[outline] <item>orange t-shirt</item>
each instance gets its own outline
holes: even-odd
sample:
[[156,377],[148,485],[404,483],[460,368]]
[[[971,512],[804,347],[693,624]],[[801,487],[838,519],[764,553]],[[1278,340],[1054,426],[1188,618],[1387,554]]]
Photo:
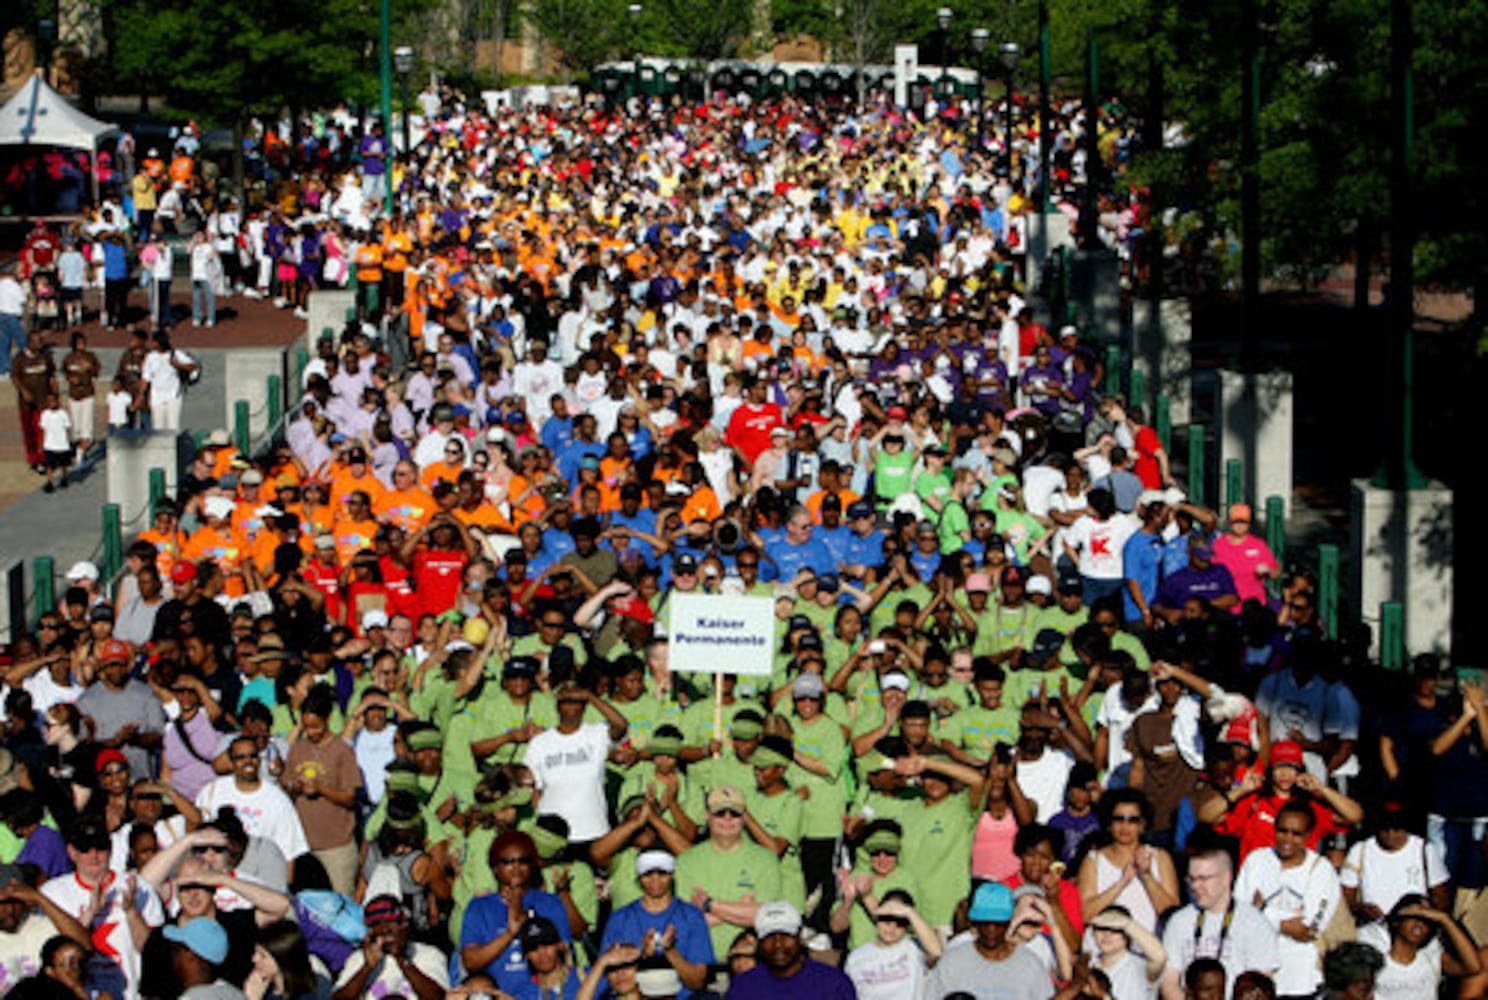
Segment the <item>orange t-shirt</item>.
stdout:
[[459,476],[467,467],[464,463],[452,463],[442,459],[430,464],[421,471],[419,478],[420,483],[425,489],[432,490],[436,483],[443,480],[454,486]]
[[140,533],[139,540],[148,542],[155,546],[157,551],[156,566],[162,578],[168,581],[174,566],[180,559],[184,543],[184,535],[179,529],[168,532],[161,532],[151,528]]
[[426,525],[438,509],[437,503],[426,489],[416,488],[386,492],[378,501],[374,509],[378,520],[401,527],[406,532],[414,532]]
[[230,596],[240,596],[247,592],[241,574],[241,562],[247,554],[248,545],[240,532],[234,529],[221,530],[208,526],[202,526],[190,536],[183,549],[182,558],[188,561],[196,562],[209,558],[215,561],[224,576],[225,583],[224,590]]
[[699,520],[710,521],[722,516],[721,506],[714,491],[708,485],[699,485],[687,499],[680,512],[683,521],[689,524]]
[[352,521],[348,518],[338,518],[333,525],[332,532],[335,542],[338,564],[347,565],[358,552],[373,549],[378,523],[373,520]]

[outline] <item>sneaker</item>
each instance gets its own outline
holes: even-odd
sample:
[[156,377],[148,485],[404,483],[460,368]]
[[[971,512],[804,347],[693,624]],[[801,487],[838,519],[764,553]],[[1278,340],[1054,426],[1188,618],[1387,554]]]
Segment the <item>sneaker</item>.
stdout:
[[43,488],[44,493],[51,494],[55,492],[55,488],[52,482],[48,480]]
[[273,300],[273,305],[277,308],[285,308],[288,304],[287,300],[282,297],[278,297]]
[[196,319],[192,319],[192,327],[198,328],[201,326],[201,322]]
[[309,319],[309,314],[307,310],[302,308],[296,308],[293,312],[294,316],[301,319]]
[[258,300],[264,297],[262,293],[256,288],[249,288],[242,290],[241,294],[248,298]]
[[215,327],[215,320],[210,320],[205,322],[204,326],[209,329]]

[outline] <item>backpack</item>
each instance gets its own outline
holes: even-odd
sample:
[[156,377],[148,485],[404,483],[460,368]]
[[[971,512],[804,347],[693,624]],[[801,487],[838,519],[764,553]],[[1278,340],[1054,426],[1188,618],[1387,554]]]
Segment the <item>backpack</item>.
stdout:
[[190,370],[182,373],[181,378],[182,382],[188,387],[194,386],[200,383],[204,374],[204,366],[200,359],[182,350],[178,349],[174,351],[176,360],[186,363],[192,366]]

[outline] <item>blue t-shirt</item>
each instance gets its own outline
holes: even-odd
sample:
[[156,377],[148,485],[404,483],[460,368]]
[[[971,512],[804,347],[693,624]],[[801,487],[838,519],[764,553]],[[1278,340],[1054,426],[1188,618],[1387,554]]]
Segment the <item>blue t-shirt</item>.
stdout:
[[573,440],[573,419],[567,417],[561,418],[554,416],[544,422],[541,429],[541,438],[542,444],[556,455],[565,449]]
[[[467,909],[459,943],[461,948],[489,943],[507,930],[508,904],[498,892],[474,898]],[[514,939],[507,949],[484,969],[467,971],[484,973],[492,977],[503,992],[518,996],[537,996],[520,943]],[[541,916],[551,921],[558,930],[564,942],[572,944],[567,914],[561,901],[555,895],[539,890],[528,890],[523,897],[523,906],[529,915]]]
[[[1161,575],[1163,544],[1161,537],[1138,530],[1127,541],[1123,549],[1123,577],[1136,582],[1149,607],[1156,598]],[[1141,620],[1141,612],[1126,587],[1122,587],[1126,621]]]
[[[647,931],[654,931],[659,938],[669,925],[674,928],[677,951],[689,962],[707,965],[713,964],[715,960],[709,929],[705,917],[697,907],[675,898],[662,913],[649,913],[639,899],[613,912],[606,927],[600,951],[604,953],[617,943],[625,943],[643,949]],[[678,995],[682,999],[690,996],[692,992],[684,988]]]
[[[774,561],[777,573],[776,579],[791,581],[802,568],[809,568],[819,575],[836,572],[836,564],[830,551],[819,539],[813,537],[798,545],[788,543],[768,547],[768,553]],[[761,566],[761,578],[765,577]]]

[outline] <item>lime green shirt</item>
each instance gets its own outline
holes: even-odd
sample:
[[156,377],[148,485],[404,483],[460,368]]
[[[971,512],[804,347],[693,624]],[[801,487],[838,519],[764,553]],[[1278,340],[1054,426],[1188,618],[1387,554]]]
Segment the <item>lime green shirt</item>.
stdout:
[[[732,850],[722,852],[712,840],[707,840],[687,850],[678,858],[675,882],[677,896],[689,900],[700,887],[709,897],[736,903],[748,897],[760,903],[782,898],[781,864],[774,853],[745,838]],[[720,921],[709,932],[716,955],[725,955],[730,944],[743,928]]]
[[971,850],[977,816],[971,811],[969,792],[960,791],[933,805],[927,800],[907,812],[901,821],[904,829],[903,842],[914,847],[901,856],[901,864],[920,886],[920,893],[916,894],[917,908],[933,928],[949,925],[958,904],[969,895]]

